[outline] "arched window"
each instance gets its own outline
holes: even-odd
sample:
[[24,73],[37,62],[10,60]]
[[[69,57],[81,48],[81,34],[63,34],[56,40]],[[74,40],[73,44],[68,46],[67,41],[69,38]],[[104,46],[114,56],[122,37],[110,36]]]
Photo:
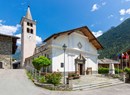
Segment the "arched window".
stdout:
[[29,28],[27,28],[27,33],[29,33]]
[[31,29],[31,34],[33,34],[33,29]]
[[30,23],[30,26],[33,27],[33,25],[34,24]]
[[29,22],[27,22],[28,27],[29,26]]

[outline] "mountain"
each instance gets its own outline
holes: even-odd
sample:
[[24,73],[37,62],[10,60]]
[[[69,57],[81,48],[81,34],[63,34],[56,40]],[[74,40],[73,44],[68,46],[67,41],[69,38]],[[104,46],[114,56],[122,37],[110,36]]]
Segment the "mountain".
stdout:
[[13,56],[14,59],[19,60],[20,60],[21,56],[21,46],[18,46],[18,47],[14,55]]
[[113,27],[106,32],[102,35],[99,37],[98,38],[98,39],[102,45],[103,45],[104,49],[99,51],[100,56],[98,57],[101,58],[105,58],[103,57],[110,58],[114,58],[118,56],[118,54],[119,54],[128,50],[129,48],[130,50],[130,18],[127,19],[119,25],[115,27]]

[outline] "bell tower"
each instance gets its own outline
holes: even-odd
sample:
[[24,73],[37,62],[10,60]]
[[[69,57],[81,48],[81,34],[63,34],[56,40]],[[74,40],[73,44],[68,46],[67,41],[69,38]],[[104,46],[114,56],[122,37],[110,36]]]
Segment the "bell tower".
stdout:
[[33,55],[36,47],[36,21],[33,20],[31,14],[30,8],[29,5],[26,13],[26,16],[22,17],[21,22],[20,21],[22,31],[21,32],[21,63],[23,67],[25,64],[25,59]]

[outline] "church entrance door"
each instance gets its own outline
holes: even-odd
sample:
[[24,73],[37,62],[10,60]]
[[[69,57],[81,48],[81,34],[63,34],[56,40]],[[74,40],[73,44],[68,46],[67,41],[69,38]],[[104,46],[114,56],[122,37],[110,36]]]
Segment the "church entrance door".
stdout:
[[78,64],[78,71],[80,75],[83,75],[83,64]]
[[85,61],[86,61],[84,57],[80,54],[80,56],[78,56],[75,60],[75,72],[76,72],[81,75],[85,75]]

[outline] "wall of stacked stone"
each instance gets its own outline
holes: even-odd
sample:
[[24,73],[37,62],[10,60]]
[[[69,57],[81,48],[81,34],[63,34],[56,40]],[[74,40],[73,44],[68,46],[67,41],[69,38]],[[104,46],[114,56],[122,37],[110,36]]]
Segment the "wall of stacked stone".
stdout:
[[10,68],[11,57],[12,51],[12,38],[4,36],[0,36],[0,62],[4,63],[3,64],[3,68]]

